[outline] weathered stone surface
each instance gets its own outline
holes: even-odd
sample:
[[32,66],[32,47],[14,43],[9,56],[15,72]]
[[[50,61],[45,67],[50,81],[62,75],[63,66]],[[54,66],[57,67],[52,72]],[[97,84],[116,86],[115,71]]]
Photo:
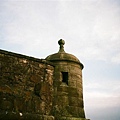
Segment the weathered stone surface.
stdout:
[[0,107],[0,119],[5,120],[89,120],[85,118],[85,116],[83,98],[82,74],[83,64],[73,55],[64,52],[64,40],[59,40],[60,48],[59,52],[49,56],[45,59],[39,59],[22,55],[1,50],[0,51]]
[[[8,113],[4,115],[8,117],[3,118],[9,120],[6,118],[13,119],[23,119],[23,117],[18,118],[17,113],[21,113],[24,114],[28,113],[33,114],[47,115],[49,116],[51,113],[52,106],[53,92],[53,75],[54,69],[53,65],[52,65],[46,61],[45,60],[43,61],[39,59],[29,57],[5,51],[0,50],[0,99],[0,112],[3,113]],[[53,116],[52,119],[48,117],[49,118],[44,118],[46,120],[53,120]],[[26,119],[30,118],[29,116],[28,117],[24,119]],[[2,114],[1,116],[0,114],[0,118],[2,118]],[[42,120],[43,120],[43,118],[39,118]],[[14,113],[9,113],[12,112]],[[12,114],[15,113],[17,114]]]
[[82,118],[70,117],[56,117],[56,120],[91,120],[89,119]]
[[1,112],[0,115],[0,120],[55,120],[54,116],[43,115],[37,114],[31,113],[33,114],[29,113],[15,112],[10,112],[4,111],[6,112]]

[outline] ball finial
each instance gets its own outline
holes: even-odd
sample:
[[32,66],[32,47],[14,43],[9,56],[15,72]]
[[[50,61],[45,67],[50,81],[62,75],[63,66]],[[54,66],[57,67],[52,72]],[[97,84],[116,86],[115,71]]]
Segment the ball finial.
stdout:
[[58,42],[58,43],[60,46],[59,52],[66,52],[64,50],[64,46],[63,46],[65,43],[66,42],[62,39],[61,38]]
[[59,45],[64,45],[65,43],[66,42],[62,39],[61,38],[58,42]]

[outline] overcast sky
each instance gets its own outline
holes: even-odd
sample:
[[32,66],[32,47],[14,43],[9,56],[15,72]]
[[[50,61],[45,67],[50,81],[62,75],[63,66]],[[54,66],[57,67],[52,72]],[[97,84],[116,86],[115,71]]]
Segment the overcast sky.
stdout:
[[50,54],[58,52],[59,47],[57,42],[61,38],[65,40],[65,51],[69,53],[74,54],[84,64],[83,75],[84,99],[86,118],[90,118],[92,120],[120,120],[120,0],[57,0],[41,0],[37,1],[23,0],[0,0],[0,49],[1,49],[39,58],[44,58]]

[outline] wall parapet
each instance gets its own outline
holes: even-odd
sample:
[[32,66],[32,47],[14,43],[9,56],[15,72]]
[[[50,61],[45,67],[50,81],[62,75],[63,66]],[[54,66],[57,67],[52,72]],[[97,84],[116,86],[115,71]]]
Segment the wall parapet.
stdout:
[[16,57],[21,58],[22,58],[34,61],[39,62],[40,62],[52,65],[53,66],[55,65],[51,62],[44,59],[41,59],[29,56],[20,54],[19,53],[15,53],[8,51],[0,49],[0,54],[2,54]]

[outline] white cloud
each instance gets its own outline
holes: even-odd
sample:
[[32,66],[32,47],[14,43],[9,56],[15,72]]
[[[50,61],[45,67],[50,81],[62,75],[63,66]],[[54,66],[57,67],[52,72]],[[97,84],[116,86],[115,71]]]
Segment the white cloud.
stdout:
[[[10,2],[9,4],[7,3],[5,4],[6,12],[4,13],[8,13],[7,12],[12,15],[11,16],[15,18],[13,21],[9,20],[5,23],[4,27],[5,31],[4,29],[5,34],[7,34],[4,39],[6,40],[3,42],[7,44],[5,45],[21,46],[21,48],[23,48],[24,53],[31,53],[36,55],[35,51],[42,51],[41,54],[45,51],[47,50],[48,51],[50,47],[53,48],[51,43],[51,46],[48,41],[51,41],[54,35],[53,33],[55,30],[51,23],[48,21],[50,21],[49,17],[48,19],[46,19],[47,15],[45,16],[44,14],[48,12],[49,12],[47,6],[46,7],[44,2],[42,7],[42,3],[36,2]],[[7,14],[4,15],[8,18],[7,19],[12,18]],[[55,45],[55,39],[53,39]],[[48,7],[51,8],[51,6]],[[43,48],[42,49],[42,50],[39,49]],[[34,48],[34,52],[33,50]],[[42,55],[41,56],[42,58]]]
[[[91,80],[84,82],[84,94],[85,108],[87,109],[85,110],[93,108],[93,112],[96,109],[100,109],[102,108],[104,112],[104,108],[108,108],[108,109],[112,107],[113,108],[119,107],[120,109],[120,100],[119,102],[120,96],[120,92],[119,94],[120,88],[120,82],[118,77],[118,80],[115,80],[115,78],[111,79],[112,78],[107,78],[110,80],[106,80],[106,78],[100,80],[100,78],[94,78],[98,80],[95,80],[97,81]],[[90,111],[88,110],[88,114]]]
[[[119,47],[120,41],[119,42],[120,34],[120,18],[119,14],[120,10],[118,6],[115,4],[111,3],[111,5],[109,1],[104,2],[90,1],[84,2],[86,1],[81,1],[83,2],[76,2],[73,4],[68,4],[68,2],[66,2],[62,3],[61,8],[61,21],[63,21],[62,25],[64,32],[66,29],[66,32],[65,33],[69,35],[70,40],[68,44],[69,47],[68,50],[81,58],[82,57],[85,59],[92,59],[103,60],[107,61],[110,60],[111,62],[111,58],[120,51]],[[77,48],[75,49],[70,49],[72,48]]]
[[120,119],[116,119],[120,117],[118,113],[120,112],[120,95],[119,90],[120,92],[120,85],[119,87],[120,83],[119,80],[115,82],[114,80],[110,80],[109,82],[104,80],[104,83],[103,81],[101,82],[97,82],[97,81],[93,83],[92,82],[88,83],[90,84],[84,85],[84,97],[85,109],[87,117],[88,118],[95,120],[97,119],[98,120],[104,119],[107,120],[116,118],[115,119],[115,120],[119,120]]
[[[101,95],[106,96],[112,96],[110,95],[115,96],[120,96],[120,93],[116,91],[120,91],[120,84],[119,77],[115,79],[115,77],[113,78],[108,78],[108,81],[105,75],[104,78],[100,79],[102,78],[99,78],[95,77],[94,79],[89,82],[90,81],[85,81],[84,84],[84,88],[86,92],[86,94],[90,94],[92,93],[92,96],[94,94],[95,95],[96,93],[96,97],[99,96],[103,96]],[[96,81],[94,80],[97,79]],[[87,96],[89,95],[85,95]]]
[[[49,1],[45,2],[41,1],[33,2],[5,2],[3,9],[5,9],[3,12],[4,19],[8,19],[6,22],[2,21],[4,25],[4,32],[8,35],[4,36],[6,45],[14,45],[21,46],[26,53],[30,53],[34,49],[35,52],[39,50],[42,51],[46,51],[45,54],[50,54],[49,48],[53,53],[57,49],[58,51],[57,40],[61,38],[65,39],[67,43],[65,47],[66,51],[72,53],[81,58],[86,59],[108,60],[113,61],[114,57],[120,52],[119,46],[120,42],[120,17],[119,15],[120,9],[118,5],[108,1],[103,1],[99,2],[94,0],[90,1],[86,1],[80,0],[82,1]],[[39,56],[33,52],[32,52],[32,55]],[[47,44],[49,40],[51,44]]]
[[114,63],[119,64],[120,64],[120,53],[119,53],[114,56],[113,57],[111,61]]

